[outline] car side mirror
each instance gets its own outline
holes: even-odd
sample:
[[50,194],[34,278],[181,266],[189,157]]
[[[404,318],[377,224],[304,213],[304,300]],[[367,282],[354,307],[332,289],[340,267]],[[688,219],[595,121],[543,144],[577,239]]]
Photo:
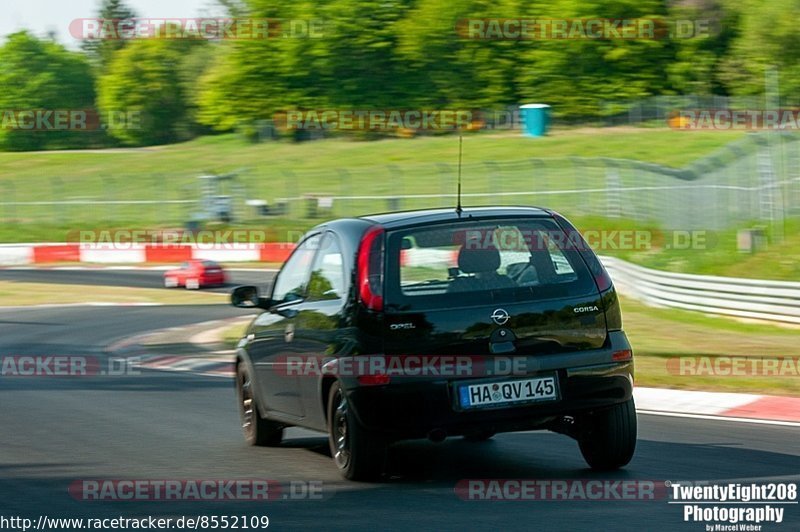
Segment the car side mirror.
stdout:
[[261,308],[266,309],[271,306],[268,298],[262,298],[259,294],[258,287],[251,285],[236,286],[231,293],[231,304],[236,307],[243,308]]

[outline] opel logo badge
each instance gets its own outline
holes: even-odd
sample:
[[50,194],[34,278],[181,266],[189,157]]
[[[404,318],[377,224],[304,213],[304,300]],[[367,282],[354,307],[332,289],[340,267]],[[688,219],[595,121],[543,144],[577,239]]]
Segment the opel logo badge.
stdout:
[[506,310],[498,308],[498,309],[494,310],[490,317],[498,325],[503,325],[507,323],[510,318],[509,314]]

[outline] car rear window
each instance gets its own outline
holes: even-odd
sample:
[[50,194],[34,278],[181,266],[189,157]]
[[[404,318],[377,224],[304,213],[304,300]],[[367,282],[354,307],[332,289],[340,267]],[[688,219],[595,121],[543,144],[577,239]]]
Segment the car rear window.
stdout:
[[394,231],[388,234],[387,273],[387,301],[403,308],[424,308],[575,297],[596,293],[597,288],[577,249],[577,243],[571,241],[553,220],[548,218],[518,218],[426,226]]

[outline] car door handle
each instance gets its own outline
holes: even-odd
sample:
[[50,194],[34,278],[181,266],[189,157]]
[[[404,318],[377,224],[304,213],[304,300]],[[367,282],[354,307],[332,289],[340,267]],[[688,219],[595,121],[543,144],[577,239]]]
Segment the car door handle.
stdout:
[[292,318],[296,317],[298,313],[297,309],[293,308],[284,308],[282,309],[278,309],[277,308],[276,313],[286,318]]
[[294,324],[290,323],[286,326],[284,337],[285,341],[285,342],[289,343],[293,341],[295,329]]

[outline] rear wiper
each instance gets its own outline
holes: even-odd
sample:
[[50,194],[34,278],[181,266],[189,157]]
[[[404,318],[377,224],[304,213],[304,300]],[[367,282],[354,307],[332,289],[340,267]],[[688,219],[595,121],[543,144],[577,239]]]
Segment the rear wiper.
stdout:
[[409,286],[424,286],[432,284],[445,284],[449,281],[445,281],[436,279],[429,279],[431,280],[426,280]]

